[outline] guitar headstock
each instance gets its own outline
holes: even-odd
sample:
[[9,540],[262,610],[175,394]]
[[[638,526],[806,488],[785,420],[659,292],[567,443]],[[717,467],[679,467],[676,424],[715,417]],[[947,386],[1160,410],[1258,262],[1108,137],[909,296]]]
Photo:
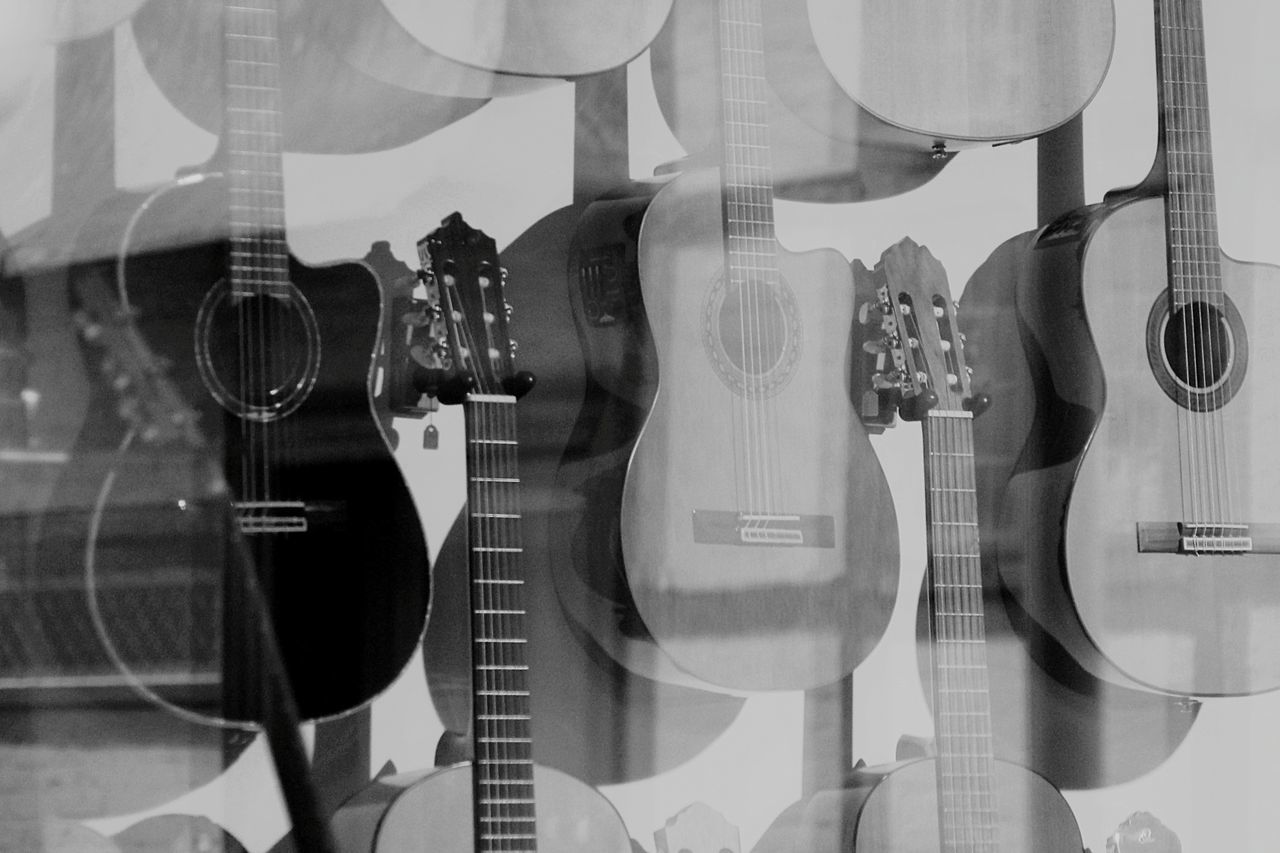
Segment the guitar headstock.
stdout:
[[193,447],[202,447],[206,443],[198,425],[198,413],[187,403],[169,377],[165,361],[154,354],[134,324],[132,315],[117,301],[103,280],[86,276],[77,282],[75,291],[80,304],[73,317],[82,338],[88,343],[103,350],[101,371],[117,396],[119,416],[134,429],[143,442],[156,444],[180,440]]
[[505,298],[505,272],[500,266],[494,239],[469,226],[456,211],[444,219],[441,226],[416,243],[428,292],[437,294],[438,318],[444,329],[444,342],[436,354],[437,362],[426,371],[424,391],[447,403],[461,402],[469,392],[521,396],[533,386],[533,374],[516,370],[514,362],[516,347],[507,330],[511,309]]
[[891,408],[895,406],[906,420],[919,420],[935,405],[950,411],[964,409],[979,414],[988,403],[986,396],[972,392],[972,371],[965,362],[964,337],[958,332],[955,306],[944,269],[928,250],[906,238],[886,251],[870,276],[875,295],[859,308],[859,320],[870,328],[864,349],[876,357],[868,379],[870,388]]

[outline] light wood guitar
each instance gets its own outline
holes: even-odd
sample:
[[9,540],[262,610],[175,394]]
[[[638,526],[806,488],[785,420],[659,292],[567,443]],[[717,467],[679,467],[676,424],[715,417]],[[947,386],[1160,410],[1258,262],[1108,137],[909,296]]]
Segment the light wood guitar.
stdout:
[[723,167],[684,173],[667,183],[627,186],[597,201],[583,217],[570,254],[570,296],[591,382],[585,413],[609,396],[629,402],[632,422],[644,418],[637,436],[625,436],[627,421],[601,417],[595,429],[611,439],[626,478],[591,500],[592,523],[582,550],[598,558],[578,568],[580,573],[624,573],[634,618],[620,626],[616,613],[581,611],[573,615],[622,664],[655,677],[737,689],[793,689],[828,684],[851,670],[876,644],[890,615],[897,588],[897,520],[886,481],[850,399],[852,292],[847,264],[836,251],[787,252],[774,239],[760,0],[721,0]]
[[455,213],[418,244],[429,288],[439,295],[432,322],[444,328],[446,343],[423,355],[422,388],[443,402],[465,405],[471,642],[471,729],[475,759],[468,764],[383,778],[344,804],[333,820],[335,836],[343,851],[473,850],[477,853],[511,850],[580,851],[584,853],[631,853],[629,835],[611,804],[598,792],[563,772],[534,765],[531,708],[526,649],[516,402],[533,384],[532,375],[514,370],[502,276],[493,239],[471,228]]
[[[778,195],[783,198],[827,202],[860,201],[904,193],[932,179],[961,147],[1027,139],[1066,122],[1085,108],[1101,84],[1109,64],[1114,36],[1112,0],[1060,4],[1045,0],[967,0],[940,5],[922,0],[896,3],[891,0],[778,0],[763,7],[766,84],[762,90],[769,107]],[[651,51],[655,88],[663,114],[684,147],[700,158],[715,147],[716,30],[713,5],[699,0],[679,0]]]
[[670,12],[672,0],[485,0],[462,4],[431,0],[382,0],[390,12],[412,37],[438,54],[468,66],[519,75],[561,77],[597,73],[625,64],[647,48]]
[[1265,430],[1280,416],[1280,401],[1263,367],[1280,355],[1269,325],[1280,312],[1280,269],[1229,259],[1218,246],[1202,19],[1199,0],[1156,0],[1155,16],[1161,135],[1156,164],[1144,185],[1058,219],[1040,232],[1030,253],[1026,283],[1017,292],[1016,314],[1028,363],[1035,375],[1035,418],[1010,478],[999,518],[1001,577],[1020,607],[1091,673],[1119,684],[1179,695],[1242,695],[1280,688],[1280,641],[1275,614],[1280,612],[1280,498],[1269,474],[1279,462]]
[[877,320],[880,366],[866,381],[867,388],[892,399],[904,418],[921,421],[923,438],[929,596],[926,607],[930,627],[931,687],[938,757],[854,769],[844,789],[823,791],[792,806],[775,821],[754,849],[754,853],[882,851],[897,853],[990,853],[1034,850],[1077,853],[1084,848],[1075,818],[1061,794],[1042,776],[994,757],[973,459],[972,418],[986,401],[972,390],[945,272],[933,255],[907,238],[890,248],[859,287],[871,297],[865,304],[866,315]]

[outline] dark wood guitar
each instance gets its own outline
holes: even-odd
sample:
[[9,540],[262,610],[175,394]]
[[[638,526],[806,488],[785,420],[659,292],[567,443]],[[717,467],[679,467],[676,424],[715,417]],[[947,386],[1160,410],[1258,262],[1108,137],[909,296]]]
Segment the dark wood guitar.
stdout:
[[[275,1],[249,0],[225,8],[225,120],[220,170],[191,173],[145,196],[117,196],[91,218],[82,236],[81,258],[115,246],[117,253],[71,270],[73,294],[104,281],[162,364],[181,398],[191,403],[204,447],[185,441],[146,449],[130,429],[119,434],[109,478],[80,503],[89,508],[87,543],[51,543],[42,563],[76,576],[92,567],[105,638],[122,667],[165,699],[187,707],[206,680],[224,687],[219,718],[254,720],[255,709],[237,705],[254,692],[237,688],[238,668],[253,669],[253,649],[239,646],[254,612],[222,594],[228,562],[249,554],[268,605],[287,677],[303,719],[332,716],[367,702],[399,674],[422,637],[428,598],[427,557],[417,513],[371,406],[371,361],[381,330],[381,292],[371,270],[356,262],[309,268],[290,256],[286,241]],[[112,608],[123,587],[188,602],[156,637],[123,617],[134,610]],[[172,668],[185,662],[181,691],[167,693]],[[86,435],[99,446],[111,447],[109,429]]]
[[927,250],[906,238],[885,252],[865,286],[875,293],[863,309],[879,323],[880,368],[866,382],[868,389],[893,396],[903,417],[920,421],[923,435],[929,597],[927,603],[932,659],[932,692],[937,757],[854,770],[845,789],[821,792],[785,810],[756,845],[755,853],[790,851],[893,851],[897,853],[988,853],[1037,850],[1077,853],[1084,848],[1074,816],[1059,792],[1042,776],[994,757],[973,459],[972,418],[985,401],[972,390],[944,269]]
[[[852,293],[847,264],[834,250],[793,254],[779,247],[774,236],[760,2],[756,0],[720,2],[723,168],[685,172],[669,182],[626,186],[596,201],[581,219],[570,255],[570,296],[582,348],[597,394],[625,400],[643,425],[635,436],[619,436],[619,421],[601,418],[594,428],[614,439],[614,454],[626,462],[625,481],[590,502],[592,573],[624,572],[637,624],[621,632],[613,613],[584,607],[572,615],[623,665],[653,677],[736,689],[793,689],[828,684],[854,668],[878,641],[892,609],[897,587],[897,522],[883,473],[850,400]],[[601,408],[589,398],[583,411]]]
[[516,402],[533,385],[532,375],[515,371],[507,324],[503,277],[493,239],[469,227],[456,212],[418,244],[429,288],[439,296],[432,320],[446,329],[446,342],[422,353],[421,388],[446,402],[465,406],[469,558],[472,763],[382,778],[341,807],[332,824],[341,849],[349,853],[433,848],[476,851],[533,850],[630,853],[630,837],[613,807],[598,792],[563,772],[534,765],[529,672],[525,630]]
[[1202,17],[1199,0],[1159,0],[1155,4],[1160,139],[1155,167],[1142,186],[1059,218],[1036,235],[1012,313],[1034,381],[1034,417],[1008,483],[998,519],[1001,577],[1019,607],[1091,674],[1124,685],[1180,695],[1240,695],[1280,688],[1280,644],[1270,615],[1280,603],[1274,570],[1280,557],[1280,500],[1266,475],[1272,460],[1261,428],[1280,413],[1280,397],[1268,389],[1256,365],[1269,363],[1271,336],[1259,333],[1279,307],[1280,269],[1236,262],[1218,249]]

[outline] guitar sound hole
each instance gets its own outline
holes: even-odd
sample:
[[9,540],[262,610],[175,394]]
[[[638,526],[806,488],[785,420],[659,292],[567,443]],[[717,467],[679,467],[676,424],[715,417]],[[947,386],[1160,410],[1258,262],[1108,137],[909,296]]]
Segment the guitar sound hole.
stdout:
[[773,289],[766,283],[752,280],[743,285],[729,284],[719,311],[718,326],[721,344],[733,367],[754,379],[767,374],[779,363],[785,350],[788,324],[785,309],[776,297]]
[[1162,293],[1152,307],[1147,326],[1147,350],[1150,366],[1158,383],[1168,396],[1180,405],[1195,411],[1213,411],[1233,398],[1244,379],[1248,353],[1246,333],[1242,320],[1232,301],[1224,296],[1222,306],[1195,300],[1170,312],[1168,296]]
[[265,421],[286,415],[298,407],[313,387],[319,368],[319,343],[315,317],[303,295],[291,286],[286,295],[233,295],[227,283],[221,282],[206,295],[197,322],[197,353],[201,376],[213,396],[228,410],[247,419]]
[[1231,330],[1221,312],[1213,306],[1202,302],[1192,302],[1174,312],[1166,323],[1163,338],[1165,360],[1172,372],[1182,384],[1194,390],[1207,391],[1220,385],[1229,367],[1233,348]]
[[728,281],[722,275],[717,277],[704,303],[703,316],[704,347],[716,372],[724,383],[737,394],[752,397],[768,397],[778,392],[789,381],[799,359],[801,344],[801,328],[795,299],[785,281],[772,282],[753,278],[743,283]]

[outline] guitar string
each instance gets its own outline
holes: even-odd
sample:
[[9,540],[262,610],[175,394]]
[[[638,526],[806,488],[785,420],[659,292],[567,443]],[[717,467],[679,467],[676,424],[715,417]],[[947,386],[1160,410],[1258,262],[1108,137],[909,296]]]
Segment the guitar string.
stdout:
[[1209,395],[1215,442],[1215,474],[1221,501],[1219,524],[1238,523],[1246,520],[1236,516],[1229,458],[1231,444],[1226,434],[1224,408],[1229,392],[1233,354],[1229,348],[1232,342],[1230,329],[1222,327],[1228,316],[1225,291],[1221,279],[1221,266],[1217,235],[1216,198],[1212,160],[1211,115],[1208,104],[1202,7],[1199,2],[1192,2],[1191,9],[1197,49],[1194,53],[1197,89],[1202,94],[1200,108],[1195,113],[1199,122],[1198,137],[1203,143],[1203,166],[1202,189],[1197,199],[1202,206],[1202,226],[1198,233],[1208,238],[1202,241],[1201,251],[1207,286],[1213,302],[1220,302],[1221,315],[1207,314],[1205,320],[1211,338],[1207,356],[1213,360],[1209,365],[1209,378],[1215,381]]
[[734,68],[730,0],[720,2],[719,42],[721,90],[720,107],[724,164],[722,174],[725,185],[726,242],[725,299],[737,298],[739,333],[739,363],[743,372],[742,417],[744,464],[746,484],[746,502],[739,505],[739,515],[751,512],[756,504],[757,473],[754,463],[756,457],[758,436],[751,397],[751,371],[748,354],[749,350],[747,288],[738,258],[743,246],[752,245],[740,231],[740,224],[736,221],[741,215],[736,200],[740,189],[734,184],[742,179],[735,171],[735,155],[740,146],[732,117]]
[[1185,225],[1195,237],[1191,275],[1206,308],[1194,315],[1203,345],[1197,353],[1197,384],[1207,389],[1205,410],[1198,419],[1204,423],[1206,455],[1211,461],[1210,471],[1213,518],[1218,535],[1225,535],[1224,524],[1234,521],[1234,502],[1228,478],[1230,470],[1226,457],[1229,449],[1223,422],[1222,406],[1229,384],[1229,376],[1222,369],[1230,366],[1230,361],[1219,364],[1220,353],[1225,354],[1220,337],[1224,332],[1213,309],[1219,301],[1225,318],[1225,297],[1221,285],[1216,225],[1206,76],[1204,70],[1203,18],[1198,3],[1191,3],[1178,20],[1182,41],[1178,54],[1182,58],[1183,104],[1189,106],[1187,157],[1198,159],[1197,168],[1190,169],[1193,185],[1190,193],[1191,221]]
[[[534,819],[531,742],[528,737],[528,705],[527,666],[523,652],[523,607],[518,590],[519,572],[512,571],[519,560],[516,550],[485,550],[479,556],[482,578],[504,583],[483,583],[472,593],[480,603],[477,629],[481,638],[500,639],[501,643],[478,643],[477,658],[483,668],[473,672],[474,683],[489,686],[489,695],[474,700],[495,713],[488,725],[476,725],[476,738],[487,737],[492,740],[477,743],[477,752],[497,757],[487,770],[501,775],[502,783],[496,787],[496,810],[490,805],[493,819],[487,827],[497,843],[527,841],[533,850],[533,839],[519,839],[522,834],[533,835]],[[505,479],[501,486],[486,479],[475,483],[472,546],[511,549],[519,548],[518,487],[518,476],[515,446],[492,442],[494,434],[515,439],[515,410],[511,403],[468,399],[467,409],[478,429],[469,431],[469,452],[478,463],[472,469]],[[478,288],[482,300],[481,315],[486,317],[486,349],[477,348],[470,324],[463,320],[456,325],[476,367],[472,372],[484,394],[505,395],[505,391],[491,377],[501,368],[491,360],[502,357],[490,321],[503,306],[489,304],[488,288]],[[503,535],[501,516],[511,531]],[[473,435],[482,437],[480,443],[470,441]],[[505,420],[499,430],[490,425]]]
[[996,835],[994,794],[991,788],[993,757],[990,742],[990,705],[986,671],[980,574],[977,553],[976,527],[968,527],[977,519],[972,490],[972,456],[972,437],[968,412],[930,412],[924,424],[933,562],[931,570],[937,641],[940,657],[938,698],[941,771],[940,794],[944,803],[950,803],[953,817],[958,813],[970,816],[964,821],[951,820],[948,835],[955,845],[974,850],[994,850]]
[[[1175,139],[1180,164],[1177,202],[1179,233],[1179,250],[1183,263],[1179,270],[1183,281],[1189,283],[1189,299],[1184,310],[1200,307],[1189,314],[1190,323],[1184,323],[1184,331],[1193,323],[1189,334],[1193,346],[1187,355],[1191,368],[1192,385],[1198,389],[1206,389],[1210,378],[1207,361],[1212,351],[1213,337],[1206,327],[1212,306],[1204,286],[1203,225],[1199,217],[1200,186],[1203,170],[1198,158],[1197,121],[1200,109],[1192,89],[1192,57],[1195,49],[1185,4],[1179,3],[1174,10],[1175,73],[1173,83],[1179,109],[1173,118]],[[1205,492],[1200,521],[1211,536],[1220,517],[1219,497],[1214,478],[1213,453],[1213,415],[1209,412],[1198,412],[1192,406],[1188,415],[1195,425],[1202,466],[1197,473]]]
[[[1176,312],[1184,299],[1178,288],[1182,268],[1185,262],[1182,256],[1181,237],[1183,224],[1179,218],[1179,200],[1180,152],[1177,144],[1176,127],[1178,93],[1174,80],[1177,64],[1176,32],[1172,22],[1173,9],[1164,9],[1162,2],[1157,2],[1157,33],[1159,40],[1159,71],[1164,94],[1163,101],[1168,182],[1165,217],[1168,224],[1170,274],[1174,285],[1168,292],[1168,322],[1174,322]],[[1199,474],[1199,434],[1189,409],[1175,403],[1179,440],[1179,453],[1183,468],[1184,492],[1183,517],[1195,526],[1203,521],[1202,483]],[[1190,376],[1191,342],[1188,326],[1189,313],[1184,313],[1181,325],[1183,370]],[[1185,392],[1190,404],[1191,392],[1189,387]]]
[[[762,82],[763,37],[758,3],[740,2],[736,7],[730,2],[722,6],[722,36],[727,47],[725,88],[726,136],[733,144],[727,145],[726,158],[730,165],[730,221],[742,234],[739,265],[738,288],[743,307],[742,360],[751,439],[753,495],[752,508],[760,514],[774,514],[780,510],[776,484],[781,482],[781,462],[778,452],[776,407],[767,391],[768,358],[778,348],[773,325],[768,322],[767,312],[776,310],[777,273],[772,222],[771,161],[766,120],[762,116],[764,104]],[[760,518],[751,524],[762,527],[768,523]]]

